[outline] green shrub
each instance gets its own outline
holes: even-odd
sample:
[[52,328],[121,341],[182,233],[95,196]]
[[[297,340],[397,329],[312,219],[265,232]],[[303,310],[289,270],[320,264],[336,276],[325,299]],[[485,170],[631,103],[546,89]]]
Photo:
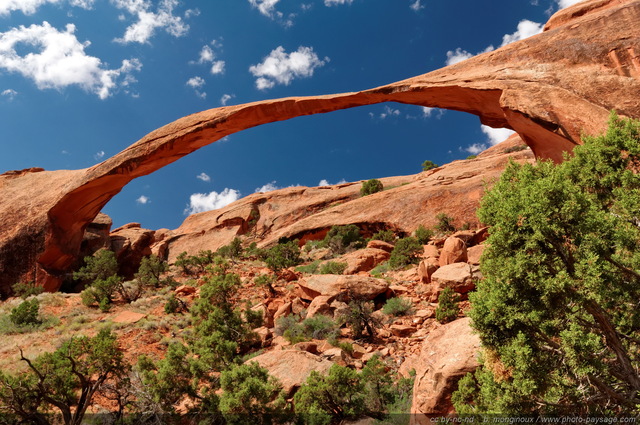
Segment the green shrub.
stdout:
[[30,296],[34,295],[38,295],[44,292],[44,288],[35,284],[34,282],[30,282],[26,283],[18,282],[12,286],[13,293],[18,296],[24,299],[28,298]]
[[41,323],[39,315],[39,302],[37,298],[30,300],[26,300],[16,307],[12,309],[9,317],[11,321],[16,325],[22,326],[27,325],[37,325]]
[[165,282],[161,279],[161,275],[168,270],[168,264],[155,255],[153,255],[142,258],[138,271],[135,276],[141,286],[145,287],[160,288]]
[[458,307],[459,295],[450,287],[445,287],[438,296],[438,305],[436,309],[436,320],[442,324],[455,320],[458,315]]
[[393,250],[389,259],[389,267],[394,270],[399,269],[408,265],[417,263],[419,259],[418,256],[423,251],[423,246],[415,237],[409,237],[398,240]]
[[312,274],[316,274],[318,270],[321,260],[316,260],[308,264],[296,267],[296,271],[303,273]]
[[383,241],[389,243],[394,243],[396,239],[395,233],[393,231],[389,230],[383,230],[374,234],[369,240],[378,240]]
[[323,245],[330,249],[333,254],[341,254],[346,252],[347,250],[356,249],[363,247],[365,242],[362,236],[361,236],[359,227],[352,223],[351,225],[333,226],[326,235],[323,241]]
[[383,307],[383,313],[394,316],[401,316],[405,315],[409,312],[412,307],[412,301],[405,298],[396,297],[388,299]]
[[338,262],[330,261],[321,265],[319,269],[319,274],[335,274],[339,275],[343,273],[347,266],[347,262]]
[[437,223],[435,226],[435,229],[440,232],[445,233],[452,232],[456,230],[455,226],[453,224],[454,218],[450,217],[445,213],[440,213],[436,215]]
[[301,321],[298,315],[281,316],[276,322],[276,334],[284,336],[289,342],[293,344],[314,339],[324,339],[333,340],[337,339],[338,333],[338,328],[336,323],[330,318],[323,315],[318,315]]
[[517,145],[505,149],[504,148],[503,153],[510,153],[517,152],[525,150],[529,148],[527,145]]
[[217,255],[234,260],[241,258],[243,254],[243,250],[242,245],[240,238],[236,237],[229,244],[224,246],[220,248],[216,251],[216,255]]
[[466,159],[466,160],[470,160],[478,158],[477,157],[477,155],[469,155]]
[[363,182],[360,192],[361,196],[366,196],[378,192],[382,191],[384,187],[381,181],[377,179],[371,179]]
[[362,338],[371,339],[375,338],[377,331],[382,325],[376,317],[372,315],[374,307],[372,302],[362,299],[352,299],[348,304],[348,309],[343,313],[339,319],[351,329],[354,339],[360,339]]
[[268,274],[264,274],[258,276],[254,278],[254,282],[257,286],[264,287],[268,290],[270,295],[274,296],[276,293],[275,289],[273,285],[277,280],[277,276]]
[[183,304],[175,295],[176,294],[171,294],[164,306],[164,312],[167,314],[173,314],[179,312]]
[[438,167],[438,165],[433,162],[429,160],[427,160],[422,163],[422,169],[423,171],[427,171]]
[[285,243],[279,243],[265,251],[264,260],[267,266],[273,271],[277,273],[284,269],[298,265],[301,262],[300,251],[297,240],[293,240]]
[[423,225],[419,225],[419,226],[415,231],[415,237],[418,241],[420,244],[424,245],[428,244],[431,238],[433,237],[434,233],[432,230],[428,229],[424,226]]
[[386,261],[382,263],[373,268],[369,273],[374,277],[378,277],[378,278],[382,277],[382,275],[390,270],[389,262],[387,261]]

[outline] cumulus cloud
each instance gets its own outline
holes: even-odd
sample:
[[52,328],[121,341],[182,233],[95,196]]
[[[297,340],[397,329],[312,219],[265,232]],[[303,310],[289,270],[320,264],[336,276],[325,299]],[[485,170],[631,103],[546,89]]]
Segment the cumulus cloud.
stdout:
[[486,135],[487,139],[491,146],[495,145],[506,140],[509,136],[515,133],[513,130],[505,128],[493,128],[485,125],[481,125],[481,131]]
[[504,34],[501,46],[504,46],[515,41],[519,41],[542,32],[544,27],[543,24],[534,22],[526,19],[522,19],[518,24],[516,32],[509,34]]
[[326,6],[341,5],[346,4],[350,4],[354,1],[352,0],[324,0],[325,7]]
[[[76,26],[68,23],[64,31],[59,31],[45,21],[42,25],[20,26],[0,34],[0,69],[20,74],[34,81],[38,89],[61,89],[71,85],[77,85],[86,91],[96,94],[102,99],[109,97],[119,86],[127,86],[136,81],[132,73],[141,69],[142,65],[138,59],[123,60],[120,69],[105,69],[100,59],[86,54],[84,50],[91,42],[81,43],[74,34]],[[18,53],[17,48],[24,53],[23,57]],[[29,51],[25,53],[25,46]]]
[[190,63],[201,64],[211,64],[210,72],[215,75],[216,74],[222,74],[225,70],[226,62],[222,60],[217,60],[217,53],[214,51],[213,46],[219,49],[223,46],[220,41],[214,40],[208,45],[203,46],[199,54],[199,60],[190,62]]
[[5,97],[10,101],[14,100],[14,99],[18,94],[18,92],[12,89],[6,89],[0,93],[3,97]]
[[565,8],[583,1],[584,0],[557,0],[557,3],[560,9]]
[[280,189],[282,188],[276,185],[276,181],[272,181],[262,186],[263,187],[256,188],[254,192],[268,192]]
[[[329,186],[333,184],[329,183],[327,179],[322,179],[318,184],[319,187]],[[336,183],[334,184],[337,185],[347,183],[345,179],[342,179]]]
[[223,94],[220,99],[220,103],[224,106],[226,106],[229,100],[230,100],[236,96],[233,94]]
[[94,155],[94,159],[98,160],[102,159],[105,155],[105,152],[101,150],[95,154]]
[[200,173],[200,174],[196,176],[196,178],[201,180],[204,182],[210,182],[211,180],[210,176],[203,172]]
[[180,16],[174,16],[174,8],[179,4],[178,0],[161,0],[159,3],[155,12],[151,10],[152,2],[147,0],[110,0],[119,9],[125,10],[138,20],[127,28],[123,37],[114,39],[114,41],[125,44],[137,42],[142,44],[148,43],[158,29],[163,29],[172,36],[179,37],[184,35],[188,32],[189,27]]
[[140,196],[140,197],[136,199],[136,203],[143,205],[149,203],[150,201],[150,200],[147,196],[143,195]]
[[312,47],[308,47],[300,46],[297,51],[286,53],[283,47],[281,45],[275,49],[260,63],[249,68],[249,70],[256,78],[256,87],[261,90],[265,90],[274,87],[276,83],[279,84],[289,85],[294,78],[311,77],[315,69],[324,65],[329,59],[320,60]]
[[424,7],[421,3],[421,0],[416,0],[414,1],[412,0],[410,6],[411,9],[417,12],[418,11],[421,9],[425,8]]
[[385,112],[380,113],[379,116],[380,119],[385,119],[388,117],[396,117],[400,115],[400,110],[392,108],[386,105],[385,104],[384,111]]
[[194,91],[198,97],[202,98],[206,98],[206,92],[199,90],[201,88],[205,85],[205,81],[202,77],[197,76],[190,78],[186,83],[186,85],[194,89]]
[[511,135],[516,132],[512,130],[504,128],[493,128],[485,125],[481,125],[481,130],[485,137],[485,142],[477,143],[470,145],[463,149],[465,151],[471,154],[477,154],[492,146],[504,141]]
[[[63,3],[63,0],[2,0],[0,3],[0,16],[7,15],[14,11],[20,11],[26,15],[30,15],[36,12],[39,7],[45,4],[58,4]],[[95,0],[69,0],[69,5],[86,9],[92,9]]]
[[263,15],[271,18],[282,17],[282,13],[277,11],[275,8],[277,4],[280,0],[249,0],[249,3],[255,8]]
[[225,188],[221,193],[214,191],[207,194],[203,193],[195,193],[190,196],[190,201],[188,207],[184,210],[184,214],[188,215],[221,208],[239,199],[240,197],[240,192],[234,189]]
[[[540,33],[543,31],[544,25],[525,19],[523,19],[518,23],[516,31],[511,34],[504,34],[501,47],[513,42],[522,40],[524,39]],[[492,51],[495,49],[493,45],[491,45],[476,54],[473,54],[461,48],[449,51],[446,54],[447,58],[445,62],[447,66],[457,63],[470,58],[476,55]]]

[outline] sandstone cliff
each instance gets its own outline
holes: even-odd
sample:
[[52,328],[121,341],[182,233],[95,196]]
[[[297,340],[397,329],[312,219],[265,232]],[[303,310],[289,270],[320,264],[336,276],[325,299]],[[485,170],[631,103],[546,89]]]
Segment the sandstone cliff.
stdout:
[[609,110],[614,109],[624,116],[640,117],[640,62],[638,49],[640,38],[640,0],[590,0],[561,11],[552,17],[543,33],[437,71],[362,92],[310,97],[272,100],[214,109],[187,116],[153,132],[120,153],[93,167],[81,170],[53,171],[30,170],[0,175],[0,221],[3,231],[0,237],[0,293],[6,294],[10,285],[19,280],[33,280],[51,290],[59,288],[63,276],[77,259],[85,228],[108,201],[133,179],[150,173],[202,147],[235,132],[262,124],[312,114],[389,101],[458,110],[476,114],[485,125],[515,129],[537,156],[558,160],[579,141],[580,133],[602,132]]

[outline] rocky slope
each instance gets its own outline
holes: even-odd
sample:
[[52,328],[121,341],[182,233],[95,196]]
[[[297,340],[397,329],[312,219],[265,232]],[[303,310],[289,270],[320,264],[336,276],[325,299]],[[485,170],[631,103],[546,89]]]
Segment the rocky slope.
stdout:
[[465,111],[479,116],[484,124],[515,129],[538,157],[561,160],[562,152],[571,150],[583,132],[592,133],[603,130],[609,110],[614,109],[624,116],[640,117],[640,63],[638,56],[640,25],[640,0],[589,0],[563,10],[552,17],[543,33],[454,65],[419,76],[362,92],[300,98],[280,99],[214,109],[185,117],[155,131],[115,156],[89,169],[66,171],[43,171],[34,169],[3,174],[0,178],[0,220],[3,230],[0,240],[0,292],[7,294],[9,285],[19,280],[34,280],[51,291],[59,288],[63,277],[77,260],[84,230],[108,201],[133,179],[150,173],[202,147],[235,132],[262,124],[312,114],[389,101]]

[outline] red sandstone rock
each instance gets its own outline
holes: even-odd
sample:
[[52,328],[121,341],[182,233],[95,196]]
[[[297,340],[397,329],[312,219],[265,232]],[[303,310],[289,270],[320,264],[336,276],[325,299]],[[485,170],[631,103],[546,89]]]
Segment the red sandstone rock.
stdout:
[[315,316],[319,314],[323,315],[332,316],[333,314],[333,310],[330,304],[334,296],[321,295],[314,298],[310,304],[307,310],[306,318],[310,318]]
[[441,267],[449,264],[467,261],[467,251],[465,242],[461,239],[455,236],[451,236],[446,239],[443,247],[441,251],[440,250],[439,264]]
[[428,418],[449,413],[452,411],[450,398],[453,391],[457,390],[457,381],[467,373],[474,371],[479,365],[477,358],[480,347],[480,341],[478,335],[470,328],[470,318],[463,318],[447,324],[439,326],[429,334],[423,343],[420,355],[414,364],[416,373],[411,411],[412,415],[411,424],[426,424],[430,423]]
[[433,288],[431,300],[433,301],[437,300],[438,294],[446,287],[450,287],[454,289],[454,291],[460,294],[465,294],[474,289],[475,287],[475,283],[478,277],[474,275],[472,268],[468,263],[454,263],[439,268],[431,277]]
[[[397,102],[464,111],[478,115],[486,126],[514,128],[538,157],[562,161],[563,152],[572,150],[583,133],[599,133],[605,128],[609,110],[615,109],[623,116],[640,118],[640,66],[637,61],[640,29],[640,0],[587,0],[554,14],[542,33],[436,71],[380,87],[355,93],[270,100],[213,109],[184,117],[153,132],[115,156],[88,169],[55,171],[27,170],[0,175],[0,222],[3,226],[0,242],[0,292],[7,295],[10,285],[21,280],[34,280],[48,290],[59,289],[63,276],[77,259],[85,229],[106,203],[133,179],[146,175],[202,147],[233,133],[265,123],[286,120],[294,117],[384,102]],[[374,206],[379,215],[369,213],[364,223],[385,222],[391,210],[393,222],[414,224],[415,206],[451,214],[434,192],[427,201],[411,197],[389,209],[390,195],[382,192],[366,197],[354,207]],[[339,206],[320,212],[313,228],[309,221],[275,233],[264,243],[272,243],[285,234],[315,231],[317,236],[328,229],[327,225],[356,223],[358,209],[347,217]],[[225,232],[227,242],[235,235],[246,233],[251,225],[269,228],[268,217],[259,216],[256,225],[251,203],[246,209],[227,215],[219,211],[215,224],[216,233]],[[446,174],[442,168],[432,174],[424,173],[423,184],[436,174],[440,174],[436,183],[444,187],[479,178],[486,157],[478,156],[468,173]],[[474,209],[482,191],[463,191],[447,199],[460,203],[450,208]],[[185,231],[167,241],[178,253],[186,247],[195,248],[204,241]],[[406,186],[393,189],[401,198],[410,194]],[[208,228],[197,226],[206,236]],[[434,217],[422,222],[428,226]],[[265,194],[255,194],[255,199]]]
[[382,241],[378,240],[372,240],[367,243],[367,248],[381,249],[389,253],[393,252],[394,246],[394,245],[387,242]]
[[423,258],[439,258],[440,254],[440,253],[438,249],[435,245],[429,245],[424,245],[423,248]]
[[472,247],[467,250],[467,262],[470,264],[475,265],[479,265],[481,256],[484,250],[484,245],[477,245]]
[[390,255],[388,251],[382,249],[372,248],[365,248],[344,255],[335,261],[346,262],[347,266],[343,274],[348,275],[371,270],[383,262],[389,259]]
[[421,282],[426,283],[431,282],[431,277],[439,267],[439,263],[437,259],[432,257],[430,257],[423,260],[419,263],[418,270],[418,275]]
[[338,275],[312,275],[298,281],[301,298],[311,300],[322,295],[337,298],[342,301],[348,300],[351,296],[369,300],[386,291],[389,285],[385,280],[370,277],[355,275],[356,276]]
[[137,271],[143,257],[151,255],[151,246],[154,241],[154,231],[141,228],[139,223],[130,223],[112,231],[110,236],[111,242],[111,249],[115,252],[119,267],[119,274],[127,278],[132,278]]

